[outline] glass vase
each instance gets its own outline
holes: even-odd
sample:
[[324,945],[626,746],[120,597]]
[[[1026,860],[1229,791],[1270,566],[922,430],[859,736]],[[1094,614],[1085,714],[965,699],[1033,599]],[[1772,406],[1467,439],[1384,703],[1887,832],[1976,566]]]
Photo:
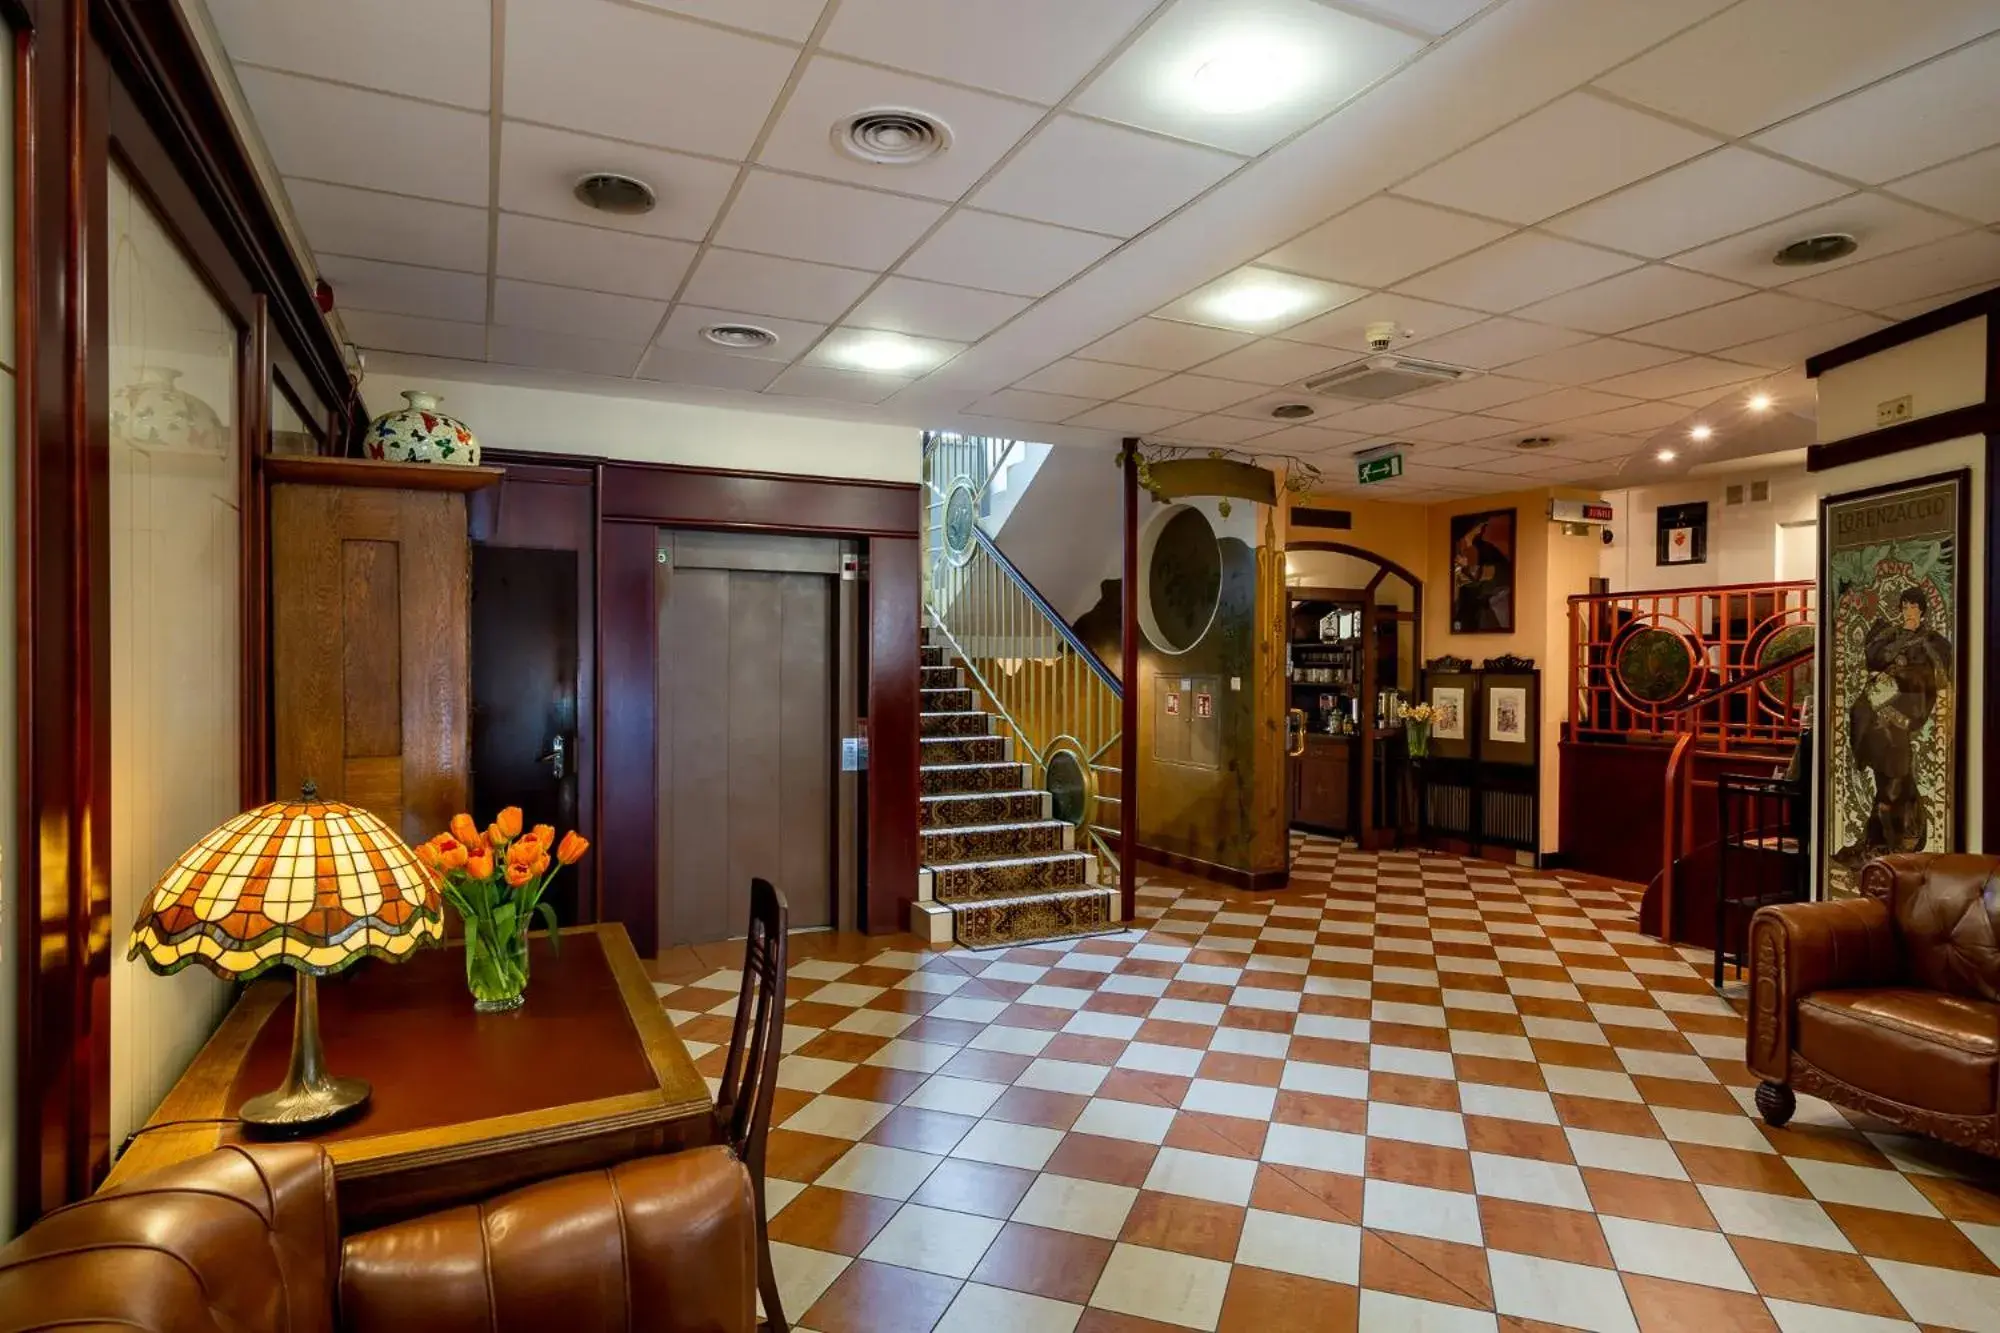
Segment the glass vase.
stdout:
[[465,949],[467,982],[475,1000],[475,1011],[482,1013],[498,1013],[518,1008],[524,1003],[529,971],[528,939],[525,929],[516,929],[503,934],[468,920]]

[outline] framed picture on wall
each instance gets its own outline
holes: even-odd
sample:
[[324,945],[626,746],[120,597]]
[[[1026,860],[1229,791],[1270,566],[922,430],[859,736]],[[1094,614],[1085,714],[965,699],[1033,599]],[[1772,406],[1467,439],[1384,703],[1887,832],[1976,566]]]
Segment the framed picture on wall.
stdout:
[[1704,501],[1662,506],[1656,512],[1656,562],[1659,566],[1706,563],[1707,557],[1708,504]]
[[1465,715],[1466,691],[1463,686],[1440,686],[1433,686],[1430,701],[1434,711],[1432,733],[1433,739],[1449,741],[1463,741],[1465,737]]
[[1963,772],[1967,722],[1961,700],[1966,678],[1964,540],[1969,520],[1970,472],[1962,471],[1824,498],[1821,508],[1820,607],[1822,616],[1818,721],[1822,759],[1818,844],[1824,890],[1833,897],[1857,893],[1860,867],[1876,856],[1897,852],[1948,852],[1963,848]]
[[1488,689],[1489,711],[1488,739],[1497,743],[1512,744],[1525,743],[1528,737],[1528,691],[1520,686],[1495,686]]
[[1515,627],[1515,572],[1517,552],[1517,510],[1509,509],[1452,516],[1450,523],[1451,631],[1456,634],[1477,633],[1511,633]]

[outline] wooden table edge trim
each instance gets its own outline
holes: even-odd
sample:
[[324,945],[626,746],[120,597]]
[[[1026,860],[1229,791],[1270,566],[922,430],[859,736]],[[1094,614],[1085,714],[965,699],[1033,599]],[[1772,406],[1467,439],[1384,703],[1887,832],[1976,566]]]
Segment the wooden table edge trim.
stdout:
[[[365,1177],[420,1164],[448,1162],[539,1144],[544,1130],[577,1120],[580,1111],[600,1110],[613,1116],[596,1126],[609,1131],[693,1118],[713,1108],[707,1087],[672,1026],[625,930],[615,922],[565,927],[564,937],[596,933],[659,1087],[649,1091],[430,1129],[328,1143],[337,1176]],[[269,974],[248,986],[140,1132],[129,1150],[121,1154],[100,1189],[121,1186],[140,1174],[186,1160],[222,1145],[229,1094],[247,1052],[265,1023],[288,1001],[292,984],[283,976]],[[701,1096],[670,1099],[668,1089],[701,1088]],[[365,1144],[369,1160],[357,1163],[353,1157]]]

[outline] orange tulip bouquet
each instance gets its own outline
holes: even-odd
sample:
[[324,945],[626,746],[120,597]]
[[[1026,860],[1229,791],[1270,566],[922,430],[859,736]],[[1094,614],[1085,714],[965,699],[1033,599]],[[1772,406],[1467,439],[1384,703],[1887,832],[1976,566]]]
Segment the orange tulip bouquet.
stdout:
[[557,841],[552,825],[538,825],[524,833],[521,808],[507,807],[482,831],[468,814],[457,814],[446,831],[416,849],[419,860],[439,874],[444,898],[457,910],[465,926],[467,980],[479,1012],[502,1012],[523,1005],[529,967],[527,932],[538,914],[547,925],[552,948],[559,950],[558,924],[552,905],[542,900],[561,867],[575,864],[588,849],[590,843],[572,830]]

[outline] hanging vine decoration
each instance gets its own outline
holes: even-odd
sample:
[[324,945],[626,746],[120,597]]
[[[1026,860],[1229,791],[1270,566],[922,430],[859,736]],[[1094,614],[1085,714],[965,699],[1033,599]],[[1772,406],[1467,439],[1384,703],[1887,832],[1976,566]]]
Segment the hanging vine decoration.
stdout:
[[[1115,456],[1115,463],[1122,469],[1129,455],[1135,463],[1138,483],[1157,503],[1168,503],[1169,496],[1153,475],[1153,465],[1199,458],[1218,461],[1231,461],[1265,469],[1283,477],[1282,488],[1296,496],[1305,497],[1317,488],[1324,475],[1319,467],[1292,454],[1269,454],[1220,448],[1158,443],[1141,440],[1129,448],[1121,448]],[[1226,495],[1218,501],[1217,510],[1221,517],[1228,518],[1231,511],[1230,499]]]

